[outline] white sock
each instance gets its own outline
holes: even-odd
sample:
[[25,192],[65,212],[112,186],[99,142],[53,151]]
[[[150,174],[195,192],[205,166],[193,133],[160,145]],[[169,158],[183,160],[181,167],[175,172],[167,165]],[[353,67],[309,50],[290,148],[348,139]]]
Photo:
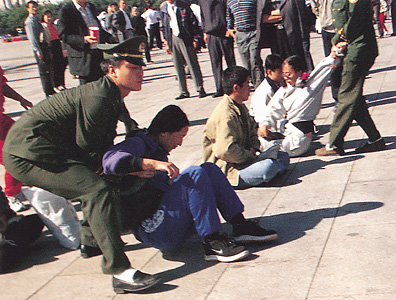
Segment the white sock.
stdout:
[[114,277],[120,280],[127,282],[133,282],[133,278],[137,270],[131,267],[127,269],[126,270],[119,274],[114,275]]

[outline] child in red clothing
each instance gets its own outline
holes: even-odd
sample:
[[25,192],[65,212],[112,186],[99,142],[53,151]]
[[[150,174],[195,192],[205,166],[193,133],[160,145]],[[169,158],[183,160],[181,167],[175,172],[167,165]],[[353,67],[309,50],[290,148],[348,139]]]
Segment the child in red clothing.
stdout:
[[[5,97],[13,99],[20,102],[21,106],[27,109],[33,106],[31,102],[27,100],[7,84],[7,80],[4,74],[4,72],[0,65],[0,164],[4,165],[3,164],[2,155],[2,150],[5,138],[9,130],[15,121],[10,117],[4,113],[4,107]],[[5,170],[5,187],[4,192],[8,199],[10,207],[15,211],[22,211],[28,208],[20,201],[26,199],[21,191],[22,183],[14,178]]]

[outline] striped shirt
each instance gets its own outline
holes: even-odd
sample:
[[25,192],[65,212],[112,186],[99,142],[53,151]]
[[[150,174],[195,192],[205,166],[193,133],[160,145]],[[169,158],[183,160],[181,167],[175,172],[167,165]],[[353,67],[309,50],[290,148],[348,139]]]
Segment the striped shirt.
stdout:
[[255,30],[256,26],[257,0],[227,0],[227,12],[226,19],[228,28],[242,31],[251,30]]

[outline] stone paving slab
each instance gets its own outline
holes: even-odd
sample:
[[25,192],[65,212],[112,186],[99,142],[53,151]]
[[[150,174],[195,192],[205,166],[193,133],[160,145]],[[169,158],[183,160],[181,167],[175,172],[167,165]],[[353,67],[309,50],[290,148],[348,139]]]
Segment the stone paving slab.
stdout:
[[[396,211],[394,184],[396,161],[394,119],[396,104],[396,68],[395,37],[379,39],[380,54],[366,81],[365,90],[371,113],[388,146],[388,151],[355,155],[352,150],[365,142],[365,135],[358,125],[350,128],[345,145],[348,154],[343,157],[315,157],[312,151],[327,142],[334,106],[329,87],[325,92],[322,108],[315,122],[320,130],[309,154],[300,158],[292,158],[289,170],[280,178],[266,186],[237,191],[246,208],[246,217],[257,217],[262,225],[278,230],[279,240],[268,244],[249,247],[252,254],[243,261],[228,264],[204,262],[203,249],[199,239],[194,237],[174,251],[164,253],[140,243],[131,235],[122,236],[126,244],[126,252],[135,268],[162,275],[163,282],[150,291],[137,294],[115,295],[111,287],[110,277],[100,273],[100,257],[85,260],[80,258],[78,251],[70,251],[61,247],[47,230],[32,247],[31,252],[13,273],[0,275],[0,299],[33,299],[37,300],[56,299],[223,299],[339,300],[343,299],[376,300],[396,299],[395,242],[396,222],[394,218]],[[125,102],[132,115],[142,126],[147,126],[154,115],[167,104],[177,104],[188,114],[192,125],[182,147],[172,151],[171,160],[182,169],[202,162],[201,144],[204,125],[211,112],[221,99],[209,97],[197,99],[193,80],[187,80],[192,98],[179,101],[172,100],[179,94],[171,57],[160,50],[153,50],[152,55],[154,63],[146,66],[143,89],[128,96]],[[35,104],[44,99],[37,71],[28,41],[0,45],[0,64],[5,69],[9,84]],[[205,49],[199,56],[207,93],[215,93],[208,53]],[[316,64],[323,56],[322,43],[319,35],[311,34],[311,52]],[[8,100],[5,104],[6,112],[17,117],[22,111],[18,103]],[[67,87],[75,87],[78,83],[66,70]],[[120,124],[118,141],[123,139],[124,128]],[[265,58],[269,51],[264,49],[261,56]],[[230,227],[225,225],[224,230],[230,232]],[[236,50],[237,62],[241,61]]]

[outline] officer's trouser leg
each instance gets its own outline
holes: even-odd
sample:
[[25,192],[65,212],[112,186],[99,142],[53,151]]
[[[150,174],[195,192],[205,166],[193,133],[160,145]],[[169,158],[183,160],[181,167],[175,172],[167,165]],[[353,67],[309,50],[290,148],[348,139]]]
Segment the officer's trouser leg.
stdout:
[[104,274],[116,274],[120,273],[129,267],[130,263],[124,252],[124,246],[120,236],[117,219],[113,204],[113,192],[107,183],[98,175],[82,164],[38,164],[10,155],[7,153],[3,153],[3,161],[8,171],[14,176],[26,184],[36,186],[70,200],[80,200],[82,204],[82,210],[92,232],[92,236],[87,227],[83,227],[83,234],[86,233],[90,236],[83,236],[82,241],[93,245],[92,237],[96,240],[97,244],[101,249],[103,253],[102,269]]
[[339,103],[331,125],[329,145],[343,148],[344,138],[354,118],[368,135],[370,140],[379,134],[368,112],[363,95],[363,87],[365,78],[370,68],[374,64],[374,59],[368,59],[367,62],[352,63],[352,62],[345,60],[343,66],[342,80],[339,92],[338,99]]

